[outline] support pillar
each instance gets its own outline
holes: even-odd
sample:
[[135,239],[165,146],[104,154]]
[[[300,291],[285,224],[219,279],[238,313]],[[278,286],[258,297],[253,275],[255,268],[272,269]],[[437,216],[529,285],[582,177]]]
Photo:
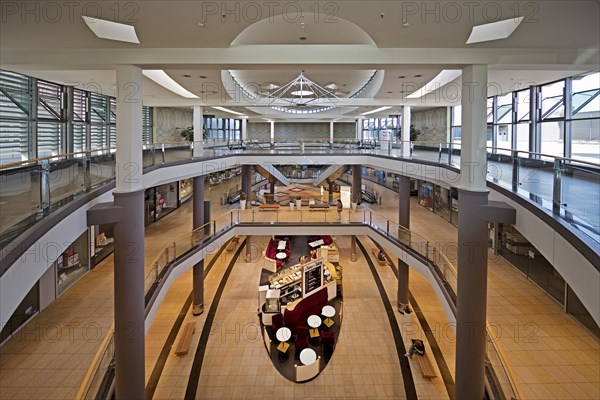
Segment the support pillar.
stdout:
[[275,191],[275,184],[276,186],[275,180],[273,177],[270,183],[270,194],[274,195]]
[[[399,213],[398,220],[400,225],[410,230],[410,178],[405,176],[399,176],[399,187],[398,191],[399,195]],[[397,259],[398,271],[398,279],[397,306],[399,311],[404,313],[404,308],[409,302],[409,265],[399,258]],[[398,234],[401,241],[406,243],[410,238],[409,234],[403,231],[399,231]]]
[[362,165],[352,165],[352,179],[351,198],[351,202],[356,202],[356,203],[360,202],[362,189]]
[[246,238],[245,253],[245,261],[247,262],[251,262],[252,260],[252,245],[251,236],[247,236]]
[[486,338],[485,334],[487,294],[487,243],[488,237],[487,224],[482,206],[488,204],[488,195],[485,178],[487,158],[486,145],[487,69],[487,65],[469,65],[462,70],[462,109],[461,170],[459,194],[458,237],[457,317],[456,370],[456,399],[482,399],[484,395]]
[[242,118],[241,125],[241,140],[243,141],[247,141],[247,124],[248,118]]
[[247,201],[248,200],[249,200],[251,188],[251,170],[252,170],[250,165],[242,165],[241,170],[241,191],[246,194]]
[[192,158],[197,158],[201,156],[203,152],[204,137],[203,116],[203,108],[200,106],[193,106],[193,149]]
[[332,121],[330,121],[330,127],[329,132],[330,136],[329,140],[330,144],[330,147],[332,147],[334,142],[334,122]]
[[406,158],[410,157],[411,153],[410,129],[411,123],[411,106],[402,106],[401,131],[401,155]]
[[270,121],[270,137],[271,147],[274,147],[275,137],[275,132],[274,121]]
[[351,237],[351,260],[352,262],[356,262],[358,258],[357,257],[357,252],[356,237],[357,236],[353,235]]
[[[204,212],[204,176],[196,176],[193,181],[193,229],[197,229],[206,223],[205,213]],[[202,260],[193,266],[193,272],[192,276],[193,280],[193,303],[192,312],[194,316],[202,314],[204,306],[203,296],[204,290],[204,260]]]
[[[136,66],[117,66],[116,73],[118,86],[117,98],[116,142],[118,150],[116,154],[116,187],[113,193],[115,206],[122,211],[120,220],[114,225],[114,302],[115,324],[114,342],[115,364],[115,396],[119,399],[143,399],[145,395],[145,315],[144,292],[144,192],[142,176],[142,70]],[[132,93],[128,88],[132,85],[138,89]]]
[[362,140],[363,119],[364,118],[358,118],[356,122],[356,140],[358,141]]
[[330,205],[333,201],[334,183],[335,182],[328,182],[328,201]]

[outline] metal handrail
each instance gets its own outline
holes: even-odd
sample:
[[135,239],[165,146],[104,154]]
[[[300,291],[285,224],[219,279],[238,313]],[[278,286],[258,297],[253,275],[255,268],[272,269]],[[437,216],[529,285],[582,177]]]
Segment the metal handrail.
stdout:
[[14,162],[6,164],[0,164],[0,170],[7,169],[24,165],[29,164],[33,164],[37,163],[41,161],[45,161],[60,158],[64,158],[82,154],[94,153],[99,152],[105,152],[116,151],[116,148],[105,148],[101,149],[89,150],[78,152],[74,152],[61,154],[50,156],[36,158],[22,161]]

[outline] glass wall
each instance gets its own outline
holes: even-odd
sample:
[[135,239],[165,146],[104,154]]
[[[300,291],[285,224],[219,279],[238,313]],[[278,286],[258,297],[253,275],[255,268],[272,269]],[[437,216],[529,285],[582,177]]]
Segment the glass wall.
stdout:
[[399,116],[396,116],[388,118],[382,118],[364,119],[362,129],[362,140],[379,140],[380,136],[380,131],[385,130],[390,130],[394,133],[391,138],[392,140],[397,139],[400,127],[400,121],[401,121]]
[[[584,75],[572,77],[523,90],[490,97],[487,104],[487,117],[488,129],[487,145],[494,148],[494,153],[509,154],[511,149],[540,153],[553,157],[563,157],[596,163],[600,162],[600,73],[596,71]],[[461,106],[454,106],[452,110],[452,141],[459,144],[461,135]]]
[[241,140],[241,119],[225,118],[217,118],[213,116],[205,115],[204,119],[205,139],[212,139],[220,141],[237,141]]
[[[116,144],[116,99],[99,93],[90,92],[38,79],[7,71],[0,70],[0,163],[5,164],[38,158],[97,149],[115,148]],[[150,107],[143,107],[143,120],[142,137],[143,143],[152,143],[152,112]]]

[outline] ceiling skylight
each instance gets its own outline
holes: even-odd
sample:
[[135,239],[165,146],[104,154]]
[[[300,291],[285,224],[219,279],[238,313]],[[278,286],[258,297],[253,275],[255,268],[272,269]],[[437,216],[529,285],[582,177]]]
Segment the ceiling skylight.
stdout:
[[186,98],[200,98],[184,88],[175,81],[162,70],[143,70],[143,75],[154,81],[156,83],[176,94]]
[[442,70],[440,73],[424,86],[418,90],[411,94],[406,97],[408,98],[420,98],[438,89],[452,81],[460,76],[462,71],[460,70]]
[[217,106],[213,106],[212,108],[225,112],[234,114],[236,115],[245,116],[245,114],[243,113],[228,109],[224,107]]
[[471,44],[508,38],[520,24],[525,17],[519,17],[517,18],[512,18],[487,24],[479,25],[472,28],[471,35],[465,44]]
[[140,44],[139,40],[133,26],[85,16],[82,16],[85,22],[92,32],[98,37],[104,39],[126,42]]
[[386,110],[392,108],[391,106],[385,106],[360,114],[362,116],[371,114]]

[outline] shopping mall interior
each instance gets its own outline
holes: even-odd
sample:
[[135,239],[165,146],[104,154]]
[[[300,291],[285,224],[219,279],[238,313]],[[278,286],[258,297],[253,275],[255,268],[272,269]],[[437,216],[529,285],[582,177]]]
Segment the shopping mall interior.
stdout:
[[600,8],[598,1],[465,2],[425,1],[285,1],[20,2],[0,0],[0,399],[196,399],[600,399]]

